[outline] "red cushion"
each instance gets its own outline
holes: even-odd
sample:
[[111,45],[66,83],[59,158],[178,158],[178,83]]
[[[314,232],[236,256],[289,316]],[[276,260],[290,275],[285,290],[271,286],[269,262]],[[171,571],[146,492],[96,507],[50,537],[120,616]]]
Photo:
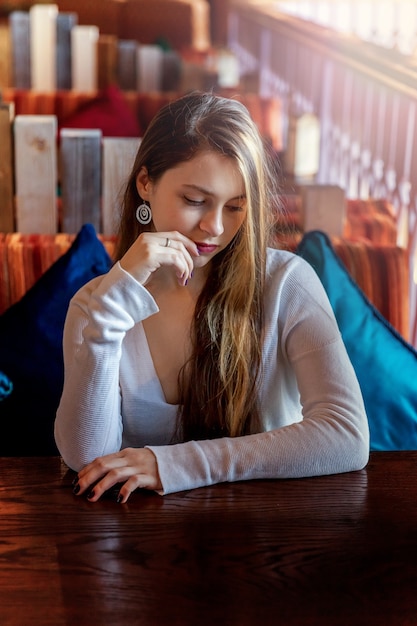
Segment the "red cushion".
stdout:
[[139,137],[143,134],[136,117],[130,107],[124,99],[122,92],[115,86],[110,86],[89,102],[79,107],[75,113],[61,121],[60,128],[100,129],[105,137]]

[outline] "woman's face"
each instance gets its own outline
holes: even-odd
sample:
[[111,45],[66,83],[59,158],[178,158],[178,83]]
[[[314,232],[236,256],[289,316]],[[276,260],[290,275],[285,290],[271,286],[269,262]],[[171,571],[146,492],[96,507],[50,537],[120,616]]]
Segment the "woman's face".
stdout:
[[193,241],[198,247],[200,255],[195,261],[195,267],[203,267],[217,254],[229,244],[240,228],[246,217],[246,202],[243,180],[235,161],[216,152],[207,150],[199,153],[190,160],[168,170],[154,183],[149,178],[145,167],[137,175],[137,188],[141,198],[149,202],[152,212],[154,227],[158,232],[177,231]]

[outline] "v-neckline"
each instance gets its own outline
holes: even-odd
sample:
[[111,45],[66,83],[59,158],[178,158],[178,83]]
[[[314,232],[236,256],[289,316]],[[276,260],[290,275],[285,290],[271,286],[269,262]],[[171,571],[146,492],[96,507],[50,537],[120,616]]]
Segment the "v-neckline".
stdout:
[[167,402],[165,394],[160,380],[156,370],[154,362],[152,356],[145,329],[143,324],[141,321],[140,325],[141,335],[141,339],[143,347],[146,351],[146,360],[149,365],[149,368],[152,368],[152,380],[155,381],[155,385],[157,386],[159,391],[159,395],[165,404],[174,407],[179,405]]

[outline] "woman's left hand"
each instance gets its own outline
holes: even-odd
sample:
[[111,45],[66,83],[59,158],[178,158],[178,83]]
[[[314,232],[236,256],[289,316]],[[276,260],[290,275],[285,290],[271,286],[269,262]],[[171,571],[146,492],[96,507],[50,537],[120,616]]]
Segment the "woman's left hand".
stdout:
[[162,485],[160,479],[155,455],[148,448],[126,448],[121,451],[98,458],[84,467],[78,474],[78,480],[74,487],[74,494],[79,495],[86,494],[89,501],[95,502],[107,491],[116,485],[122,483],[117,499],[118,502],[125,503],[133,491],[138,488],[154,490],[162,490]]

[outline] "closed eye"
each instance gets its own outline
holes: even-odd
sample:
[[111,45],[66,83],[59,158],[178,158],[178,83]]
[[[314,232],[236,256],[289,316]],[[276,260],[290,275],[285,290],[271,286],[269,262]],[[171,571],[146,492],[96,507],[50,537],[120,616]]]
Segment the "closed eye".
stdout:
[[184,199],[187,203],[195,206],[199,206],[203,204],[204,204],[204,200],[196,199],[191,198],[184,195]]
[[245,208],[244,206],[236,205],[226,205],[227,208],[233,212],[241,212],[245,210]]

